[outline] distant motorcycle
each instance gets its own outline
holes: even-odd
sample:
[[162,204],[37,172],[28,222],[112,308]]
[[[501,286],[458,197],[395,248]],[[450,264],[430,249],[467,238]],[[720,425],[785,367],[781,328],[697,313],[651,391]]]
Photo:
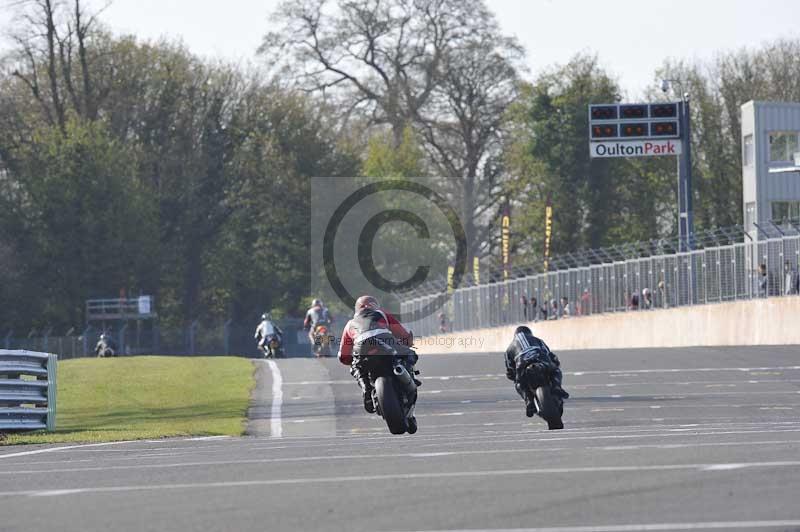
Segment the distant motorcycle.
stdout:
[[95,353],[97,357],[112,357],[116,356],[116,346],[106,335],[102,335],[95,348]]
[[392,434],[416,434],[418,427],[414,414],[417,397],[417,387],[419,382],[413,377],[420,372],[413,370],[413,363],[418,358],[411,348],[403,346],[394,349],[390,346],[384,346],[379,353],[367,354],[361,364],[366,371],[372,387],[372,396],[375,407],[376,413],[383,418]]
[[268,334],[260,346],[260,347],[264,354],[265,358],[276,358],[283,357],[283,350],[280,337],[276,334]]
[[523,372],[520,381],[534,400],[537,412],[548,424],[549,430],[562,429],[563,399],[553,392],[554,383],[553,376],[557,368],[549,359],[536,352],[531,352],[528,357],[523,359]]
[[314,353],[317,358],[333,356],[331,347],[332,339],[330,334],[328,324],[316,324],[314,331],[314,340],[313,349]]

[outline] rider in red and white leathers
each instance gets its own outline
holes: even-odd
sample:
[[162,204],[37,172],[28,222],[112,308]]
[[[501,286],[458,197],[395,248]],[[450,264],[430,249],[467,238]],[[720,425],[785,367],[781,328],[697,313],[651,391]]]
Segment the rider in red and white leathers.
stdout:
[[406,348],[398,350],[404,352],[406,357],[412,357],[409,361],[412,367],[418,357],[409,349],[413,343],[413,335],[405,329],[397,319],[389,313],[380,309],[378,301],[373,296],[362,296],[356,301],[354,317],[345,325],[338,355],[339,360],[342,364],[351,366],[351,374],[358,382],[363,394],[364,406],[367,412],[373,413],[375,409],[372,398],[372,386],[360,363],[364,357],[372,353],[367,348],[373,344],[372,339],[380,340],[386,344]]

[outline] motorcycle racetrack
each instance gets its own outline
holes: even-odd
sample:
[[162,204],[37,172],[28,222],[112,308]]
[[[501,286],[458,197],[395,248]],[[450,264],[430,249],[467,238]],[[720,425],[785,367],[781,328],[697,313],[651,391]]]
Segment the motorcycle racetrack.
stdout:
[[364,413],[357,385],[335,358],[259,361],[260,381],[248,437],[145,441],[83,446],[14,446],[0,450],[0,531],[340,530],[345,531],[543,530],[561,532],[663,530],[800,530],[800,359],[797,346],[560,352],[565,388],[573,396],[565,402],[564,431],[548,431],[544,420],[525,417],[523,404],[504,374],[502,354],[422,355],[418,364],[423,382],[417,406],[418,434],[392,437],[379,417]]

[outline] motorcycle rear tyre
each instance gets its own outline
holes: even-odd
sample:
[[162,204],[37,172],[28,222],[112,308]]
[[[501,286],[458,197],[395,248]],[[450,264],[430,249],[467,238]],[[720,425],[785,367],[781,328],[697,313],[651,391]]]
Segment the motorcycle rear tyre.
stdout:
[[405,433],[407,429],[406,422],[398,396],[391,379],[386,377],[377,377],[375,384],[375,389],[378,402],[378,406],[389,429],[392,434],[401,434]]
[[547,421],[549,430],[555,430],[563,428],[563,423],[561,419],[561,411],[557,399],[553,396],[549,387],[543,386],[536,389],[535,394],[540,416]]

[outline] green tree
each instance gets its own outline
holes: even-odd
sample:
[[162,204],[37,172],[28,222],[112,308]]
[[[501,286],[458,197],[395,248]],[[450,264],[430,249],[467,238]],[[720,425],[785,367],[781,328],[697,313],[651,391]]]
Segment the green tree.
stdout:
[[136,178],[137,152],[111,138],[103,124],[83,122],[77,119],[68,119],[63,126],[45,126],[35,132],[31,143],[23,147],[16,162],[18,169],[14,180],[3,180],[1,225],[3,234],[14,237],[14,246],[26,267],[21,309],[14,309],[35,324],[73,325],[82,323],[84,301],[88,298],[117,294],[121,288],[143,288],[156,280],[149,257],[158,249],[153,202]]
[[362,175],[370,177],[386,178],[415,177],[423,176],[426,172],[424,168],[424,154],[418,144],[413,131],[408,125],[403,132],[401,143],[396,147],[393,140],[383,135],[377,134],[370,139],[362,167]]
[[514,124],[514,142],[507,152],[508,164],[515,178],[507,187],[507,193],[513,200],[514,245],[518,253],[529,256],[531,260],[541,257],[543,250],[545,205],[549,197],[553,207],[552,253],[556,254],[655,237],[672,216],[675,203],[672,187],[675,159],[629,161],[589,158],[588,106],[593,103],[617,102],[621,99],[619,85],[599,66],[597,57],[578,55],[567,64],[539,76],[535,82],[525,88],[522,96],[512,109]]

